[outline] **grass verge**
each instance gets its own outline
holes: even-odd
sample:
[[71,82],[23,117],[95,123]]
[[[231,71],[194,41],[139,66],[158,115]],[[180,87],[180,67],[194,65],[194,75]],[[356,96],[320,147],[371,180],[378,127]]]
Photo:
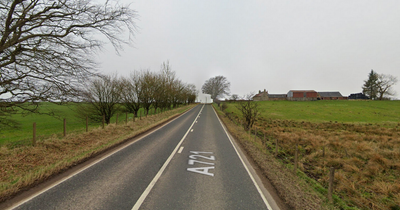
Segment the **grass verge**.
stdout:
[[276,189],[281,198],[289,205],[291,209],[356,209],[347,206],[341,199],[334,195],[335,205],[330,204],[326,197],[327,191],[324,187],[314,180],[309,178],[307,175],[300,171],[295,175],[292,168],[290,166],[283,163],[267,150],[263,142],[260,138],[255,138],[244,131],[243,127],[230,120],[223,112],[216,108],[217,113],[231,134],[242,146],[248,154],[258,166],[263,173],[271,182]]
[[163,113],[142,118],[141,120],[137,119],[135,122],[131,121],[126,124],[111,124],[102,129],[101,127],[93,129],[86,133],[77,133],[68,135],[64,138],[59,138],[56,134],[49,138],[38,141],[36,146],[5,144],[0,146],[0,202],[4,201],[20,192],[46,180],[51,177],[62,172],[71,167],[97,155],[140,134],[150,129],[160,125],[178,116],[184,112],[194,107],[196,105],[191,105],[171,110]]

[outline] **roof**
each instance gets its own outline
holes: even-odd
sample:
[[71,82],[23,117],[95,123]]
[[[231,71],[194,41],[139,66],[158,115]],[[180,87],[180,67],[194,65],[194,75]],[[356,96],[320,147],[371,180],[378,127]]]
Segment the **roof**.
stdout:
[[265,94],[269,94],[266,92],[262,92],[260,93],[259,93],[253,96],[253,98],[256,97],[260,97]]
[[343,97],[340,92],[318,92],[318,94],[322,97]]
[[314,90],[291,90],[288,92],[317,92]]

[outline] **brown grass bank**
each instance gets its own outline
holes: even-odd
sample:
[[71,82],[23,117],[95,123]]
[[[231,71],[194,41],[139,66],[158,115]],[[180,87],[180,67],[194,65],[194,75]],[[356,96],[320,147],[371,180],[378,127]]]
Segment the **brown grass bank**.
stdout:
[[265,149],[263,142],[260,138],[254,138],[254,135],[250,135],[244,131],[243,127],[232,121],[220,110],[216,110],[219,116],[233,137],[240,143],[247,153],[258,166],[263,173],[270,181],[276,189],[282,199],[293,209],[330,209],[323,205],[324,202],[305,181],[297,177],[286,167],[281,163],[275,159],[273,155]]
[[136,122],[121,123],[117,125],[113,124],[108,125],[103,129],[100,127],[85,133],[67,135],[65,138],[60,138],[55,135],[53,137],[43,140],[37,142],[36,146],[26,146],[4,145],[0,146],[0,202],[5,200],[20,192],[46,180],[51,177],[62,172],[71,167],[97,155],[111,148],[145,132],[150,129],[160,125],[178,116],[184,112],[194,107],[196,105],[190,105],[147,117],[142,117],[140,121],[137,117]]
[[[318,123],[305,121],[283,120],[276,120],[259,118],[252,130],[253,135],[249,141],[249,134],[243,134],[243,129],[238,125],[241,117],[232,112],[223,114],[228,125],[236,126],[231,133],[239,132],[238,136],[242,135],[242,144],[253,149],[248,151],[253,156],[263,156],[264,160],[257,161],[261,167],[269,168],[272,163],[278,163],[277,168],[270,171],[278,170],[278,172],[265,172],[267,177],[275,184],[277,189],[281,189],[282,195],[287,196],[294,207],[297,198],[295,193],[290,191],[291,184],[285,185],[293,181],[289,179],[280,181],[280,170],[293,170],[295,149],[298,143],[299,156],[297,176],[293,184],[302,188],[304,180],[319,198],[318,204],[324,205],[328,208],[349,209],[400,209],[400,125],[389,126],[384,123],[377,123],[373,124],[325,122]],[[329,167],[335,167],[334,200],[333,205],[328,205],[326,198],[329,178]],[[277,157],[274,156],[276,139],[278,142],[278,152]],[[257,137],[254,141],[254,133],[256,129]],[[279,177],[274,177],[273,173],[277,173]],[[305,208],[307,209],[321,209],[320,208]]]

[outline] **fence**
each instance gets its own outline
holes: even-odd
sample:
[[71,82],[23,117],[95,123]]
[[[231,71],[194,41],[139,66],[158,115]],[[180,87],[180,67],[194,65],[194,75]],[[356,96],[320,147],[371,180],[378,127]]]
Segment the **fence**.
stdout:
[[[303,139],[297,139],[293,141],[285,141],[267,134],[263,130],[267,129],[268,123],[261,123],[247,131],[244,128],[243,121],[233,113],[228,113],[223,111],[224,115],[230,120],[238,126],[242,127],[244,131],[248,133],[247,138],[254,141],[258,140],[263,143],[264,149],[275,156],[282,164],[290,167],[294,175],[298,176],[300,171],[308,176],[305,166],[301,160],[303,155],[305,156],[310,149],[311,145],[305,145]],[[326,165],[327,170],[324,170],[325,174],[320,176],[327,177],[325,186],[314,178],[316,177],[310,177],[326,188],[326,196],[330,203],[339,202],[339,197],[335,196],[335,186],[343,185],[349,183],[353,183],[349,180],[346,180],[346,177],[343,177],[343,173],[341,167],[337,168],[334,166],[327,165],[325,161],[326,155],[326,150],[332,145],[325,144],[317,148],[320,155]],[[357,204],[357,206],[364,208],[371,208],[372,205],[376,209],[386,209],[380,203],[364,203],[352,200],[352,202]],[[352,159],[352,155],[348,152],[348,148],[344,147],[342,149],[344,158]],[[335,122],[332,126],[340,127],[342,124]],[[304,126],[308,126],[307,122],[298,122]],[[335,174],[342,179],[339,180],[335,180]],[[304,169],[299,168],[299,163],[301,162]],[[329,150],[329,154],[333,153],[333,149]],[[315,167],[312,165],[308,165],[308,167]],[[284,123],[290,123],[289,121]],[[280,132],[284,132],[284,130]]]
[[[160,109],[154,110],[156,109],[150,109],[148,113],[143,110],[139,110],[137,114],[133,113],[127,113],[129,112],[124,113],[125,117],[124,122],[127,123],[131,118],[134,123],[136,120],[136,115],[138,119],[138,120],[142,120],[142,117],[146,117],[149,115],[156,115],[165,112],[165,110],[164,109]],[[32,146],[36,146],[37,136],[37,122],[33,122],[32,133]],[[62,132],[62,136],[65,137],[67,134],[67,125],[68,121],[65,117],[63,120]],[[84,127],[85,132],[89,132],[89,118],[90,117],[86,116],[85,123],[85,129]],[[120,112],[116,114],[115,123],[117,126],[121,121],[119,117]],[[103,115],[102,120],[100,126],[104,129],[106,124],[105,121],[105,115]],[[129,117],[130,114],[133,117]],[[110,123],[114,123],[112,122],[110,121]]]

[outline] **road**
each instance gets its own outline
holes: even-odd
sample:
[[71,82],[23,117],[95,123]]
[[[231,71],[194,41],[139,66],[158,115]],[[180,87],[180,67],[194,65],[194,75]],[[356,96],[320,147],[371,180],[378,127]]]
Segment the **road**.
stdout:
[[279,209],[275,202],[263,186],[259,183],[258,178],[240,154],[231,139],[227,134],[211,105],[199,105],[171,122],[123,148],[108,155],[88,166],[23,200],[13,204],[10,208],[21,209]]

